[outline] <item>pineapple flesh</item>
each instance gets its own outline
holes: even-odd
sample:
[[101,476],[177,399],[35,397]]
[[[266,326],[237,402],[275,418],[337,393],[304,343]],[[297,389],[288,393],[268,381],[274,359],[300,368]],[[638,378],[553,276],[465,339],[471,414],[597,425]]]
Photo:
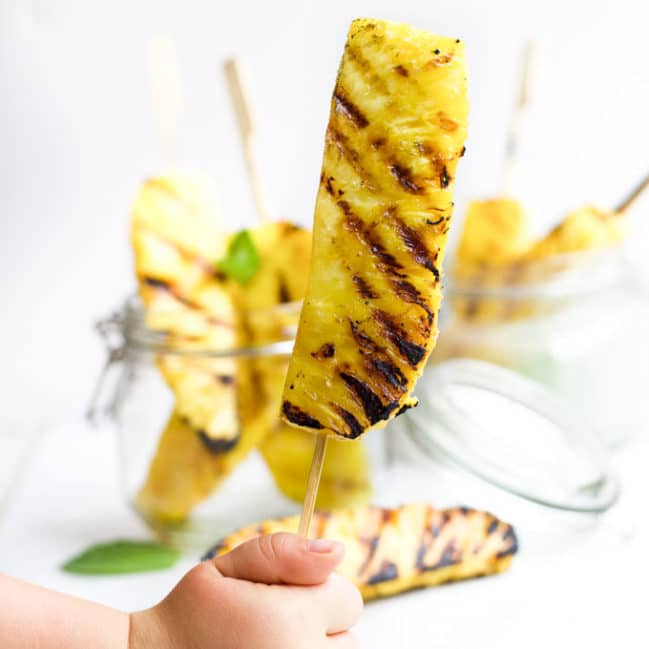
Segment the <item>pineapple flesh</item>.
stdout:
[[435,342],[441,293],[441,268],[453,206],[453,188],[457,163],[464,151],[468,111],[463,43],[456,39],[441,37],[404,25],[364,18],[352,22],[334,90],[314,219],[314,248],[308,287],[283,395],[282,412],[288,424],[352,439],[395,416],[414,403],[409,396]]
[[473,201],[469,204],[464,221],[460,240],[457,252],[456,271],[479,266],[498,266],[509,263],[528,250],[530,244],[529,221],[521,203],[513,199],[501,198]]
[[[198,175],[177,174],[172,176],[151,179],[145,182],[134,204],[132,218],[132,240],[140,295],[146,309],[146,323],[150,329],[164,333],[171,346],[182,349],[225,350],[235,348],[239,339],[238,313],[227,288],[225,279],[216,272],[215,261],[225,254],[227,238],[217,224],[215,192],[209,179]],[[227,451],[237,443],[240,431],[237,413],[235,376],[237,368],[233,358],[214,359],[161,353],[157,361],[162,374],[175,395],[178,417],[199,433],[215,452]]]

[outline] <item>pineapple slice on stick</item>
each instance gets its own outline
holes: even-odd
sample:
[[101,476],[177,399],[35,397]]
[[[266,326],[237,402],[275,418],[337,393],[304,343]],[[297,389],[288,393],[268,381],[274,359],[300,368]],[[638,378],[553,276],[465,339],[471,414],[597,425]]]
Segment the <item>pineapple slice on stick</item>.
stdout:
[[[452,191],[457,163],[464,150],[468,111],[463,45],[456,39],[441,37],[404,25],[363,18],[352,22],[334,90],[314,220],[314,248],[307,293],[283,394],[282,413],[288,423],[320,434],[315,454],[322,457],[327,434],[351,440],[400,413],[412,404],[410,394],[436,340],[438,311],[441,298],[441,268],[452,209]],[[314,488],[308,490],[301,532],[307,525]],[[309,483],[316,488],[320,468],[315,461]]]

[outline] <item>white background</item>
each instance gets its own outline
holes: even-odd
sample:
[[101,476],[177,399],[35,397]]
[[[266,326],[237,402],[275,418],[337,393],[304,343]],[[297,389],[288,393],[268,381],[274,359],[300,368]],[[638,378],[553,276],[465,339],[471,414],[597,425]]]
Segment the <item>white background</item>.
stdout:
[[[649,168],[649,58],[647,2],[618,0],[613,2],[383,0],[307,2],[193,1],[93,2],[78,0],[0,0],[0,294],[0,416],[10,416],[27,427],[80,414],[104,356],[91,325],[133,290],[128,240],[129,207],[141,180],[161,171],[160,143],[147,81],[147,39],[160,34],[173,38],[178,50],[183,107],[178,126],[179,165],[206,169],[219,182],[223,217],[233,228],[255,220],[233,120],[219,66],[226,56],[239,53],[247,63],[259,125],[259,153],[265,182],[275,213],[308,223],[311,218],[330,94],[349,20],[364,15],[406,21],[466,40],[469,61],[472,107],[470,140],[457,183],[458,217],[468,197],[497,192],[506,125],[511,110],[523,45],[532,35],[541,41],[533,105],[528,120],[514,191],[527,202],[539,229],[558,219],[563,211],[587,201],[611,205]],[[642,613],[647,597],[631,595],[636,585],[646,583],[647,525],[624,547],[575,547],[539,564],[526,548],[516,569],[501,579],[408,596],[368,608],[359,632],[369,646],[395,646],[401,641],[418,646],[648,646]],[[37,457],[26,485],[19,484],[0,539],[0,570],[128,608],[155,602],[177,577],[176,573],[106,584],[62,576],[54,567],[73,551],[113,533],[111,523],[126,533],[145,533],[127,514],[114,486],[114,457],[105,439],[93,443],[81,429],[70,428],[63,447],[53,438]],[[638,478],[625,492],[635,499],[627,510],[643,512],[645,456],[631,450],[624,476]],[[0,442],[0,485],[8,454]],[[0,429],[22,429],[5,423]]]
[[147,80],[146,47],[148,38],[162,34],[174,39],[178,50],[183,107],[178,126],[179,165],[207,169],[219,182],[224,220],[236,227],[255,219],[220,65],[225,56],[241,54],[247,65],[259,122],[259,152],[264,178],[275,213],[306,223],[311,219],[330,93],[348,24],[353,17],[367,15],[405,21],[466,40],[470,67],[472,108],[470,140],[457,185],[459,213],[467,197],[497,191],[505,127],[514,99],[514,89],[524,43],[531,35],[541,40],[534,106],[530,115],[515,189],[531,208],[539,228],[585,200],[613,204],[648,167],[649,59],[646,31],[649,15],[645,2],[555,2],[399,0],[303,2],[198,1],[86,2],[79,0],[0,0],[0,295],[3,301],[0,322],[0,410],[23,420],[49,420],[82,409],[103,356],[91,327],[132,289],[128,226],[129,207],[141,180],[161,170],[160,143]]

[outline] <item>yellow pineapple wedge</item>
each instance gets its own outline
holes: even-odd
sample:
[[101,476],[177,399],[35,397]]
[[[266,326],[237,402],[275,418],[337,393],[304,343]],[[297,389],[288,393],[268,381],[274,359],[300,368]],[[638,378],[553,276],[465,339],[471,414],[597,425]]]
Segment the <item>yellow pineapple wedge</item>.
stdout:
[[[176,522],[184,520],[198,504],[208,497],[259,443],[268,432],[261,394],[254,394],[260,384],[250,378],[248,360],[197,358],[169,354],[160,359],[159,366],[177,399],[174,411],[158,443],[146,479],[137,496],[137,506],[146,517],[154,521]],[[208,274],[197,278],[192,266],[180,265],[175,276],[165,275],[169,285],[183,287],[186,302],[190,294],[195,301],[189,313],[182,309],[169,309],[165,294],[144,295],[149,321],[171,334],[175,346],[202,349],[226,339],[229,348],[254,344],[244,309],[254,302],[260,309],[268,291],[279,297],[283,279],[270,272],[265,260],[277,247],[280,232],[289,226],[283,224],[270,224],[251,232],[254,245],[261,258],[261,268],[244,288],[232,280],[212,274],[213,263]],[[228,430],[237,432],[236,437],[212,439],[201,425],[207,418],[216,422],[220,416],[231,419]],[[151,236],[148,231],[143,232],[136,221],[133,229],[141,248],[136,247],[136,260],[141,259]],[[233,326],[224,329],[220,312],[210,307],[218,303],[216,294],[220,295],[223,306],[229,307]],[[167,232],[169,237],[182,232],[185,239],[191,239],[192,220],[185,219]],[[164,275],[166,267],[149,264],[148,272]],[[209,302],[200,297],[211,289],[215,294]],[[229,397],[228,403],[218,398],[218,388]],[[220,372],[229,369],[230,375],[213,373],[217,367]]]
[[453,206],[452,193],[457,163],[464,150],[468,111],[463,43],[458,40],[437,36],[410,26],[363,18],[352,22],[334,90],[314,219],[314,248],[308,287],[283,395],[282,410],[285,421],[300,427],[354,438],[400,413],[413,403],[409,396],[435,342],[441,293],[441,267]]
[[[452,273],[454,282],[458,287],[469,286],[473,289],[482,287],[499,286],[504,282],[515,281],[519,268],[515,261],[530,249],[531,240],[527,215],[521,203],[511,198],[499,198],[473,201],[469,204],[464,221],[460,240]],[[502,315],[503,309],[502,301],[496,298],[480,298],[458,295],[454,295],[452,299],[453,312],[458,317],[469,320],[484,320]]]
[[[140,190],[132,211],[132,240],[139,291],[146,310],[146,322],[151,329],[163,332],[175,348],[222,350],[234,348],[239,340],[238,314],[223,277],[216,270],[216,261],[225,255],[228,238],[218,225],[215,192],[210,179],[197,174],[177,174],[148,180]],[[198,431],[214,451],[226,451],[237,443],[240,430],[237,416],[235,379],[236,363],[232,358],[214,359],[167,354],[158,356],[158,364],[163,375],[176,397],[176,408],[179,418],[186,420],[192,430]]]
[[501,198],[473,201],[468,206],[457,251],[456,270],[461,272],[466,268],[470,269],[480,265],[495,266],[506,264],[517,258],[529,249],[531,242],[527,215],[521,203],[513,199],[502,197]]
[[548,258],[554,255],[573,253],[603,248],[616,245],[622,241],[626,233],[627,221],[624,214],[601,209],[591,206],[585,206],[569,213],[564,218],[549,234],[534,244],[524,256],[526,261],[534,261]]
[[[343,440],[332,439],[329,444],[322,471],[315,508],[322,510],[329,510],[365,504],[369,501],[372,491],[368,453],[364,445]],[[305,495],[308,476],[314,449],[315,438],[312,434],[296,428],[282,425],[265,439],[260,449],[277,486],[283,494],[297,502],[303,502]]]

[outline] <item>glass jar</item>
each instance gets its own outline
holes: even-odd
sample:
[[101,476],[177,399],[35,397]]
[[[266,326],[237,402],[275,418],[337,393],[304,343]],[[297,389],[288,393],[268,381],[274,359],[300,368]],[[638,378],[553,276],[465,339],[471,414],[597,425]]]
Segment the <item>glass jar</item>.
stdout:
[[[204,551],[217,539],[239,527],[270,518],[299,513],[315,439],[313,435],[282,426],[279,419],[281,391],[300,305],[287,305],[253,315],[263,321],[280,320],[276,338],[261,346],[231,349],[207,349],[169,339],[164,332],[150,330],[138,300],[129,300],[119,312],[99,324],[110,354],[92,401],[89,417],[110,426],[117,435],[123,489],[129,504],[161,539],[192,551]],[[605,512],[617,499],[617,482],[608,472],[607,455],[580,420],[567,415],[565,405],[545,388],[500,367],[480,362],[452,360],[428,367],[415,390],[421,405],[356,441],[330,441],[317,502],[321,508],[332,509],[369,502],[392,507],[409,502],[428,501],[441,508],[462,505],[480,506],[538,533],[556,534],[554,511],[580,513],[581,526],[593,524],[587,516]],[[230,384],[236,393],[246,393],[246,380],[256,375],[252,391],[236,405],[240,436],[227,444],[217,442],[182,415],[178,390],[170,389],[167,365],[180,369],[180,373],[203,372],[222,382],[222,371],[234,370]],[[227,411],[223,399],[217,410]]]
[[623,249],[614,248],[600,251],[557,256],[542,261],[509,266],[501,269],[482,269],[462,279],[449,275],[444,314],[439,342],[430,362],[437,363],[453,358],[481,359],[515,370],[552,388],[593,424],[592,429],[611,446],[619,445],[646,427],[646,387],[649,383],[649,300]]
[[[148,328],[144,310],[137,299],[129,299],[120,311],[99,323],[98,328],[108,347],[108,360],[92,400],[88,418],[113,429],[117,434],[122,486],[128,502],[160,538],[184,548],[204,549],[215,538],[238,527],[271,517],[290,515],[299,511],[313,452],[315,436],[284,426],[279,419],[281,393],[301,305],[288,304],[248,315],[258,323],[282,323],[279,327],[265,327],[274,334],[264,345],[233,348],[201,347]],[[386,463],[386,448],[381,430],[356,443],[332,441],[329,445],[317,503],[325,509],[365,503],[370,500],[377,474]],[[214,416],[238,431],[231,440],[216,439],[191,421],[193,410],[199,414],[206,405],[205,398],[214,400]],[[218,392],[211,387],[212,380],[218,384]],[[157,322],[163,322],[166,316],[157,315]]]

